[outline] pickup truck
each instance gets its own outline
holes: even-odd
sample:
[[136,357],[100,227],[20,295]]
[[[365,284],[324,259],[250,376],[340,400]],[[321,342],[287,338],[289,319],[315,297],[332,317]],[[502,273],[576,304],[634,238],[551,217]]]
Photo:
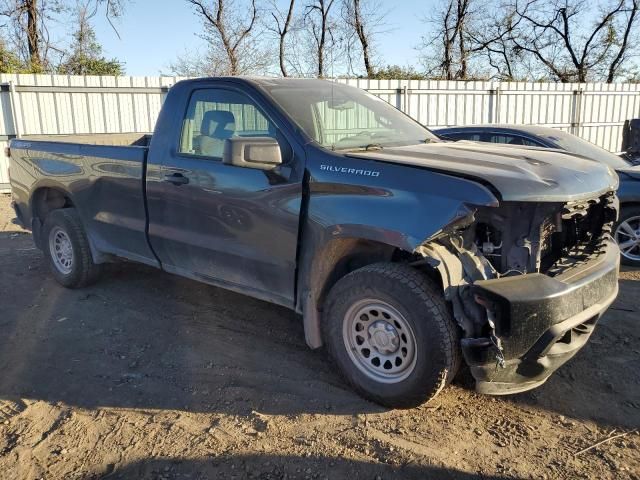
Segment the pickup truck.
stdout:
[[17,221],[32,231],[36,246],[43,251],[55,280],[72,289],[94,282],[103,263],[127,259],[294,309],[301,314],[307,343],[312,349],[324,346],[348,383],[364,397],[390,407],[412,407],[435,397],[465,362],[474,378],[477,392],[506,395],[537,387],[586,344],[599,318],[618,294],[619,249],[610,235],[617,216],[617,176],[609,166],[556,150],[502,147],[489,144],[445,142],[387,103],[357,88],[320,80],[233,77],[190,80],[177,83],[167,95],[152,136],[102,136],[14,139],[10,144],[10,176]]

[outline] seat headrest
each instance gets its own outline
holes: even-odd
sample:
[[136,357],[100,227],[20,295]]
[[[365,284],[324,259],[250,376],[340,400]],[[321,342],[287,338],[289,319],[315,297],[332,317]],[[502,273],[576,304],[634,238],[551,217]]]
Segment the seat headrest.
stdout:
[[235,118],[232,112],[220,110],[212,110],[204,113],[201,125],[200,133],[203,135],[222,138],[227,138],[231,136],[235,133]]

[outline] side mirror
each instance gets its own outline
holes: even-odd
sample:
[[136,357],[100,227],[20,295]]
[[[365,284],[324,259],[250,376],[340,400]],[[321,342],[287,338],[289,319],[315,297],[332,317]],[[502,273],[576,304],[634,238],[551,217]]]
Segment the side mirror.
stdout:
[[280,147],[278,143],[274,138],[268,137],[233,137],[225,141],[222,160],[224,164],[241,167],[265,170],[272,170],[282,163],[282,155]]

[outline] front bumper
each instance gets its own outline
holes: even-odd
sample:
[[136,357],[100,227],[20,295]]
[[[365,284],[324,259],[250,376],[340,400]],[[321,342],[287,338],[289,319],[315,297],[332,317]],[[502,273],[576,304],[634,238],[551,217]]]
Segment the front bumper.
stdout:
[[483,305],[488,306],[488,313],[495,323],[497,336],[500,340],[504,359],[503,365],[499,366],[496,360],[497,349],[489,339],[462,339],[462,351],[476,381],[477,392],[496,395],[517,393],[531,389],[544,383],[553,372],[577,353],[585,344],[593,331],[598,320],[614,300],[618,291],[619,249],[613,240],[607,240],[600,253],[589,260],[554,277],[538,274],[531,274],[474,282],[474,293]]

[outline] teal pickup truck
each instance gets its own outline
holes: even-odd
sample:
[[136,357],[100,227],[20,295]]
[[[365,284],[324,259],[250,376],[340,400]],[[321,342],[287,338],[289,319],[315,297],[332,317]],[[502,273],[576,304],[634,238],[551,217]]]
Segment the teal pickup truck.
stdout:
[[17,220],[32,231],[35,244],[43,251],[54,277],[64,286],[77,289],[97,279],[102,263],[126,259],[289,307],[302,315],[307,343],[314,349],[323,346],[355,390],[369,399],[391,407],[411,407],[434,397],[454,376],[463,361],[469,366],[479,392],[498,395],[518,392],[539,386],[586,343],[598,319],[618,294],[619,251],[610,234],[617,217],[617,174],[607,166],[558,151],[445,142],[388,104],[359,89],[320,80],[235,78],[209,78],[179,82],[169,91],[152,136],[98,136],[12,140],[10,147],[11,184]]

